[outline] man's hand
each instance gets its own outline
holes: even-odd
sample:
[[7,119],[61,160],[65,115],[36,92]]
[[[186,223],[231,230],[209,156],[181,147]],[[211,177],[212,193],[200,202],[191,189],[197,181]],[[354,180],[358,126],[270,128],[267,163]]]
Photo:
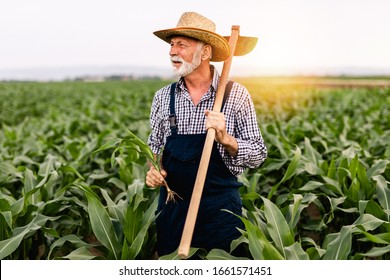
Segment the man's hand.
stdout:
[[223,144],[225,139],[227,135],[226,126],[226,122],[225,117],[223,113],[216,112],[214,111],[206,110],[205,112],[206,118],[206,122],[205,126],[207,131],[210,128],[214,128],[216,131],[216,136],[215,134],[216,141],[222,144]]
[[207,110],[205,112],[206,117],[206,121],[205,125],[207,131],[210,127],[211,128],[215,129],[216,132],[215,139],[218,143],[222,144],[229,154],[233,156],[237,155],[238,149],[238,144],[236,139],[232,136],[227,133],[226,126],[226,121],[225,117],[223,113]]
[[164,179],[167,175],[166,171],[162,169],[160,173],[153,165],[150,165],[150,168],[146,175],[146,185],[152,188],[156,188],[156,187],[164,185]]

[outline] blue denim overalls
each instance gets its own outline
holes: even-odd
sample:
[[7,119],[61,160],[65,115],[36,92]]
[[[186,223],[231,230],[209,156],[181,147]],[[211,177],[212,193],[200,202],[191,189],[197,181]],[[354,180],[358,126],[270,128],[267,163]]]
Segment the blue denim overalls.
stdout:
[[[176,202],[171,201],[165,204],[167,193],[164,187],[160,187],[160,197],[157,211],[159,215],[156,220],[157,234],[157,247],[159,256],[165,255],[174,252],[179,245],[194,185],[205,140],[207,134],[194,134],[186,135],[177,133],[177,127],[175,121],[175,91],[176,83],[171,85],[170,104],[171,134],[167,139],[163,153],[162,164],[167,173],[166,181],[171,189],[179,194],[184,199],[176,198]],[[215,142],[213,148],[207,174],[194,232],[191,247],[209,249],[218,248],[229,251],[231,241],[237,238],[241,235],[236,228],[244,228],[241,220],[235,216],[220,209],[226,209],[238,215],[242,213],[242,202],[238,190],[241,185],[228,169],[222,159]]]

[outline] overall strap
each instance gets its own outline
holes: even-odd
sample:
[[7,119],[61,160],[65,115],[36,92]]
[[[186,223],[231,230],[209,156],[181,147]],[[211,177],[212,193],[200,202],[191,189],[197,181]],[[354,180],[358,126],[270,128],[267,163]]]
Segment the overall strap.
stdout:
[[175,82],[171,84],[170,95],[170,113],[169,118],[171,133],[172,135],[176,135],[177,133],[177,123],[175,111],[175,96],[176,82]]
[[[175,82],[171,84],[170,93],[170,112],[169,119],[171,132],[172,136],[177,134],[177,122],[175,110],[175,96],[176,82]],[[221,108],[221,112],[230,94],[234,82],[230,80],[227,84],[225,90],[222,104]]]

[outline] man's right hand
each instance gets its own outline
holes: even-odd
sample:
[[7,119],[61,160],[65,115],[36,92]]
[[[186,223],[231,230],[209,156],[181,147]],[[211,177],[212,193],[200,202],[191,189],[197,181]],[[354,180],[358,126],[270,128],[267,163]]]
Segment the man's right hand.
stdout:
[[165,178],[167,175],[166,171],[162,169],[160,173],[153,165],[150,165],[150,168],[146,175],[146,185],[152,188],[156,188],[156,187],[164,185]]

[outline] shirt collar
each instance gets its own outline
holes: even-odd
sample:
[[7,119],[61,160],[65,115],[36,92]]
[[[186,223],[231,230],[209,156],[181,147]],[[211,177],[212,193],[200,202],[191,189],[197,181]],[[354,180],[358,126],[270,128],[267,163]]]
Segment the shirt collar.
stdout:
[[218,88],[220,77],[217,69],[212,65],[211,65],[210,69],[213,74],[212,74],[213,76],[211,86],[211,91],[214,95],[216,92],[216,91]]
[[[219,74],[218,70],[213,66],[215,65],[210,65],[210,70],[212,74],[212,80],[209,91],[212,94],[210,95],[215,95],[217,89],[219,84]],[[177,86],[177,90],[178,88],[180,93],[181,92],[187,91],[187,90],[185,86],[184,79],[185,78],[181,77],[178,82]]]

